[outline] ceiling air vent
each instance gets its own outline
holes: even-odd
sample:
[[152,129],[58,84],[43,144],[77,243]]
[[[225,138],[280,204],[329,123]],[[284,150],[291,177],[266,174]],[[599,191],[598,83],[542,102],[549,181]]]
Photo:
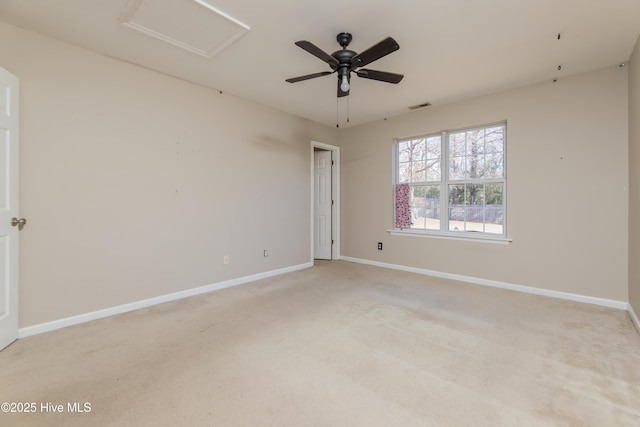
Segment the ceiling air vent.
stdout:
[[420,108],[432,106],[432,104],[428,102],[420,104],[407,107],[411,110],[413,110],[420,109]]

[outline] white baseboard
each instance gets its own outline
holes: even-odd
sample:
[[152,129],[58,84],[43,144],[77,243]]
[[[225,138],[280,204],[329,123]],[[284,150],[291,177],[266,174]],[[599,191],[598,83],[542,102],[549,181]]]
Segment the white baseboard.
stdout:
[[[313,261],[306,263],[275,270],[216,283],[126,304],[31,326],[19,329],[17,338],[22,338],[123,313],[159,304],[214,291],[251,282],[258,280],[312,267]],[[635,326],[640,334],[640,321],[630,304],[625,302],[537,288],[449,273],[349,257],[339,256],[341,260],[380,267],[404,271],[487,286],[561,299],[586,303],[618,309],[626,310]]]
[[70,326],[124,313],[143,308],[176,300],[214,291],[258,280],[308,268],[313,266],[313,262],[301,264],[261,273],[229,280],[186,290],[112,307],[78,315],[18,329],[18,338],[22,338],[47,332]]
[[630,317],[632,321],[635,326],[638,333],[640,334],[640,320],[634,310],[630,303],[629,305],[628,310],[628,312]]
[[462,275],[448,273],[399,265],[349,257],[341,256],[341,260],[392,269],[421,274],[436,277],[466,282],[480,285],[493,287],[526,293],[580,302],[613,308],[624,310],[628,310],[630,306],[627,302],[620,301],[587,296],[532,287],[485,279]]

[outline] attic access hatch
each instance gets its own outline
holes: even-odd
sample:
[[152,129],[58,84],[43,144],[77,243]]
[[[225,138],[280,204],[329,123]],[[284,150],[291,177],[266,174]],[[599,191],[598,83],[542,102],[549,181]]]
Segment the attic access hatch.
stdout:
[[122,25],[195,54],[208,58],[213,57],[249,31],[250,27],[202,0],[180,0],[170,1],[138,0],[129,0],[118,21]]

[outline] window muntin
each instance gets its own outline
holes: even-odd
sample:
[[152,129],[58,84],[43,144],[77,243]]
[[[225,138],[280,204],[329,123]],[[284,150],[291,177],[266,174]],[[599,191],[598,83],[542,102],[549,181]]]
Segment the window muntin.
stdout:
[[505,236],[505,189],[506,185],[505,164],[506,124],[502,123],[398,140],[396,142],[396,184],[408,184],[410,188],[409,206],[411,214],[410,229],[451,233],[479,233],[497,236]]

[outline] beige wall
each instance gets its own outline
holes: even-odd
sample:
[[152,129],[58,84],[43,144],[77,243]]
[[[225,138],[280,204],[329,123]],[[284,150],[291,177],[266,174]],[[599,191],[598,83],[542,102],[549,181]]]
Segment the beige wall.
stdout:
[[[309,196],[310,140],[334,144],[337,130],[320,125],[32,33],[0,23],[0,65],[21,78],[20,212],[29,222],[21,234],[20,269],[20,328],[235,278],[310,262]],[[223,255],[230,255],[230,265],[223,266]],[[263,257],[263,249],[269,249],[270,257]]]
[[[467,101],[425,110],[358,127],[342,130],[340,134],[342,163],[342,254],[351,257],[595,297],[624,301],[628,299],[627,236],[628,231],[627,92],[627,69],[615,66],[601,70],[481,97]],[[508,236],[514,240],[509,245],[390,235],[385,231],[392,227],[392,140],[396,138],[493,122],[507,120]],[[384,251],[378,251],[375,244],[384,241]]]
[[[627,123],[627,104],[636,115],[640,101],[638,67],[611,68],[422,111],[358,127],[336,130],[0,23],[0,65],[21,78],[21,214],[30,221],[21,235],[20,327],[24,327],[231,279],[309,262],[309,140],[342,145],[342,255],[622,301],[629,297],[638,313],[640,306],[640,274],[627,259],[627,246],[633,261],[640,250],[627,242],[640,237],[633,226],[628,240],[627,133],[631,130],[631,163],[639,163],[638,123]],[[508,120],[508,235],[514,241],[507,245],[395,236],[385,232],[392,226],[391,152],[393,138],[504,120]],[[632,218],[640,212],[638,197],[630,197]],[[638,172],[631,174],[631,188],[640,186]],[[627,69],[630,73],[631,96],[627,103]],[[542,212],[534,209],[539,203],[555,207]],[[385,241],[385,251],[376,251],[376,241]],[[231,265],[222,266],[222,255],[230,255]],[[263,258],[262,249],[269,249],[270,258]]]
[[629,64],[629,172],[629,187],[630,191],[629,224],[629,301],[635,313],[640,316],[640,224],[638,220],[640,216],[640,99],[640,39],[638,39]]

